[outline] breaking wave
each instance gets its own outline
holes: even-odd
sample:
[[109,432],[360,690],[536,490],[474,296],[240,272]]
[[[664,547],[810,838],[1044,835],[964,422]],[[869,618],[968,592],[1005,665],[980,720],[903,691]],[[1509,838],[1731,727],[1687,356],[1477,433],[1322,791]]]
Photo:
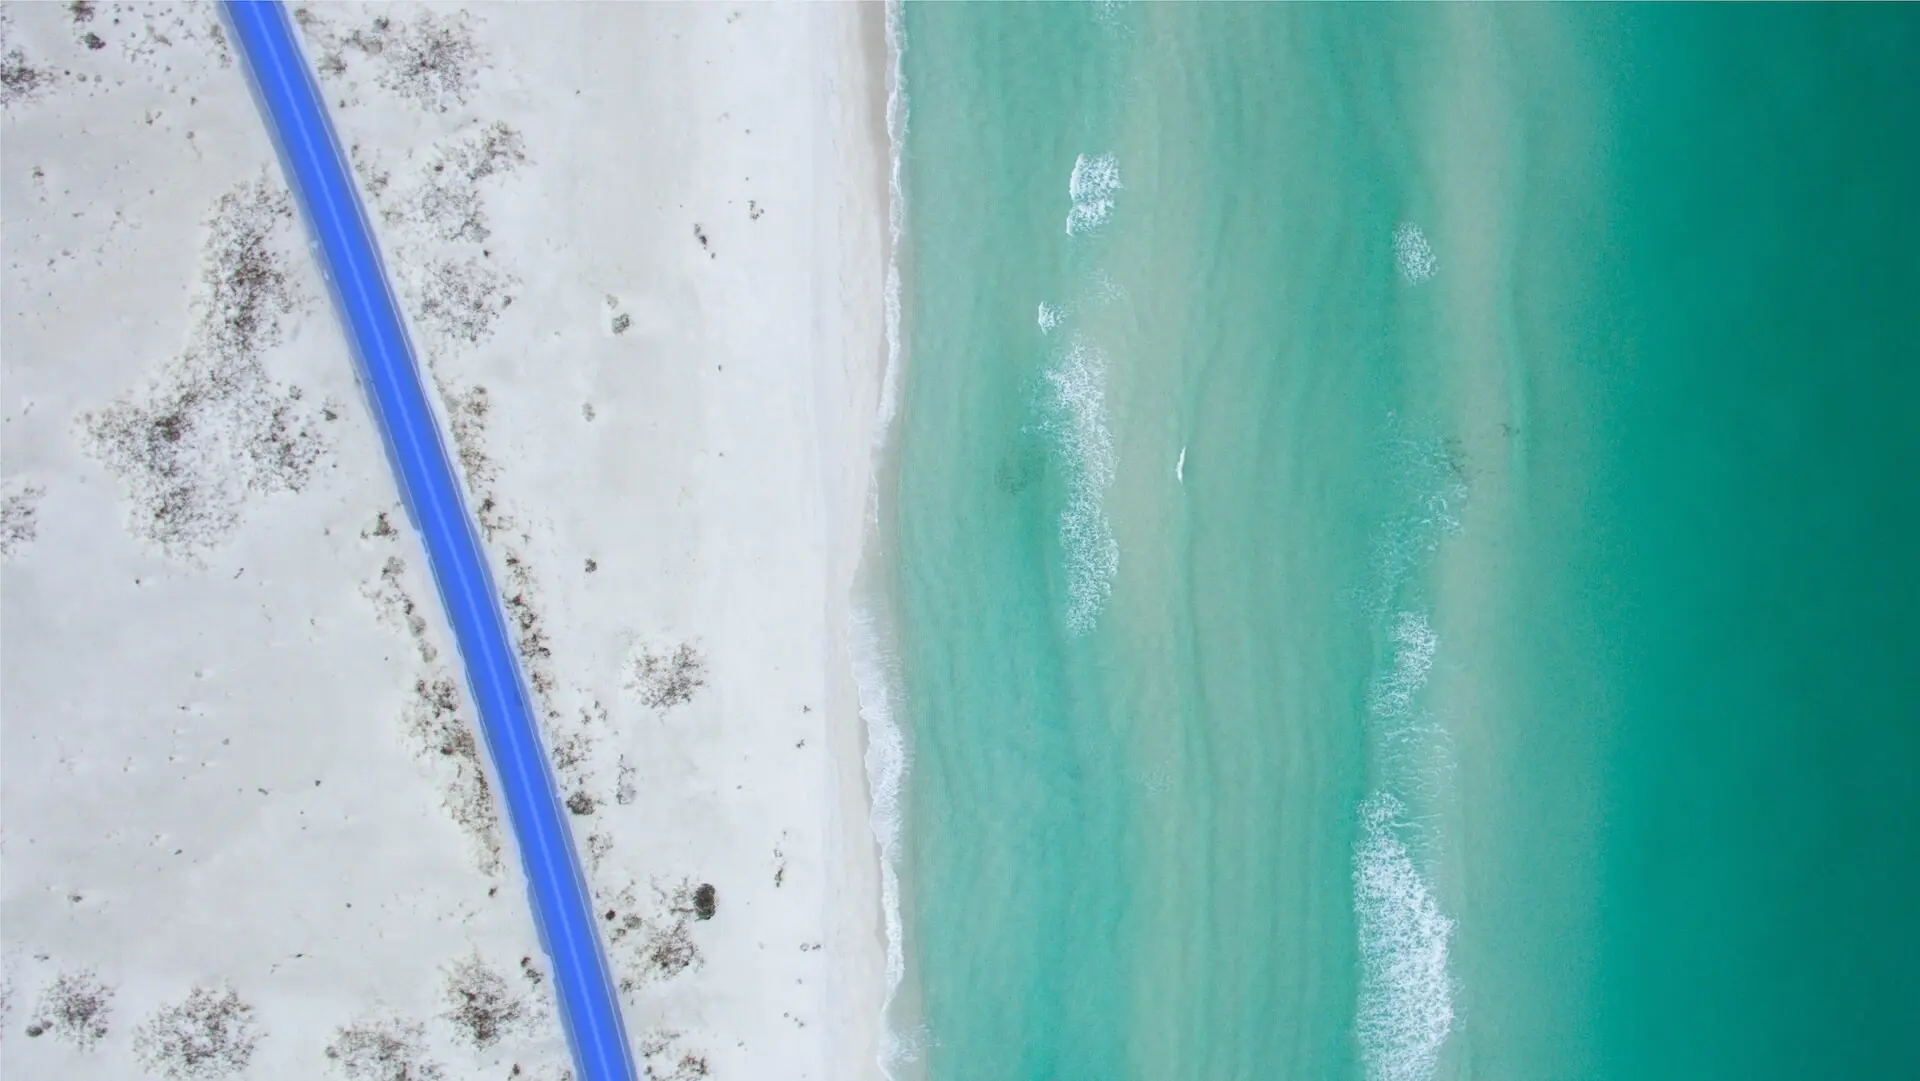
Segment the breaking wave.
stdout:
[[1062,303],[1042,302],[1037,306],[1036,323],[1043,333],[1050,334],[1074,318],[1078,312],[1122,302],[1128,299],[1126,287],[1102,269],[1094,268],[1086,274],[1074,299]]
[[898,867],[902,814],[902,798],[908,763],[905,737],[896,719],[897,689],[897,662],[873,614],[859,607],[852,612],[849,647],[861,716],[868,736],[864,763],[870,790],[870,823],[879,851],[882,911],[886,937],[886,988],[883,1004],[881,1066],[886,1077],[894,1077],[894,1067],[912,1057],[889,1025],[883,1023],[905,975],[904,940]]
[[1413,712],[1415,697],[1428,681],[1440,641],[1425,615],[1409,611],[1398,613],[1389,634],[1394,646],[1393,670],[1375,680],[1369,696],[1369,709],[1375,717],[1383,719],[1405,718]]
[[1465,457],[1456,440],[1414,436],[1401,431],[1397,420],[1392,420],[1386,451],[1387,467],[1396,480],[1395,501],[1404,509],[1381,524],[1373,537],[1373,575],[1366,604],[1378,614],[1387,611],[1396,592],[1411,579],[1443,540],[1461,530],[1460,514],[1470,495]]
[[1045,333],[1050,333],[1059,326],[1063,318],[1063,314],[1060,309],[1047,303],[1043,302],[1038,305],[1037,320],[1039,328]]
[[1441,908],[1428,874],[1444,845],[1435,816],[1408,808],[1430,811],[1450,800],[1450,737],[1444,725],[1421,702],[1442,646],[1429,614],[1406,597],[1444,540],[1461,529],[1460,510],[1468,495],[1467,469],[1456,441],[1412,436],[1390,417],[1386,464],[1394,481],[1392,500],[1401,510],[1385,518],[1377,535],[1370,607],[1388,646],[1388,656],[1367,689],[1366,712],[1377,790],[1360,805],[1362,831],[1354,852],[1353,887],[1362,966],[1357,1025],[1367,1081],[1430,1081],[1456,1020],[1448,956],[1455,923]]
[[1114,198],[1121,186],[1117,161],[1112,153],[1090,156],[1083,154],[1078,156],[1070,176],[1069,191],[1073,204],[1066,221],[1066,234],[1076,235],[1097,230],[1110,216],[1114,206]]
[[903,64],[905,47],[904,28],[897,0],[887,6],[885,32],[890,61],[885,119],[889,138],[889,197],[888,214],[889,258],[885,278],[883,303],[886,358],[879,405],[874,425],[874,439],[876,456],[890,435],[898,403],[902,325],[900,254],[904,238],[906,210],[903,155],[908,121],[908,107]]
[[[1418,697],[1430,678],[1442,642],[1425,614],[1418,611],[1398,611],[1387,630],[1391,651],[1388,670],[1374,678],[1367,697],[1367,719],[1377,756],[1375,764],[1381,786],[1423,807],[1447,800],[1453,764],[1451,735],[1441,721],[1419,705]],[[1403,823],[1402,837],[1418,851],[1436,857],[1441,843],[1437,831],[1421,819]]]
[[1410,223],[1404,223],[1396,228],[1393,239],[1393,248],[1396,266],[1403,279],[1411,284],[1418,284],[1429,280],[1437,269],[1437,260],[1426,236],[1418,227]]
[[[869,824],[878,852],[886,957],[885,987],[880,1010],[878,1067],[888,1081],[898,1077],[898,1068],[916,1056],[911,1042],[902,1038],[891,1022],[906,965],[899,874],[899,855],[903,793],[908,767],[906,739],[897,719],[897,663],[879,619],[856,601],[850,613],[849,653],[866,740],[864,763],[869,789]],[[903,321],[900,261],[906,222],[902,156],[909,118],[903,62],[906,43],[899,0],[891,0],[886,9],[885,30],[889,61],[886,121],[890,146],[889,207],[889,259],[885,277],[884,314],[886,360],[872,434],[872,467],[866,504],[869,549],[879,526],[881,466],[891,442],[897,412],[903,354]]]
[[1060,520],[1059,537],[1065,558],[1069,596],[1066,617],[1069,630],[1076,635],[1092,631],[1112,591],[1112,581],[1118,569],[1118,547],[1104,509],[1104,497],[1116,474],[1116,454],[1106,415],[1106,362],[1098,348],[1077,334],[1069,340],[1045,374],[1049,395],[1049,420],[1046,426],[1057,440],[1066,463],[1069,492]]
[[1441,910],[1430,886],[1396,831],[1406,809],[1394,796],[1380,791],[1361,804],[1362,833],[1353,874],[1362,968],[1357,1028],[1368,1081],[1430,1081],[1441,1049],[1454,1027],[1453,985],[1447,964],[1455,922]]

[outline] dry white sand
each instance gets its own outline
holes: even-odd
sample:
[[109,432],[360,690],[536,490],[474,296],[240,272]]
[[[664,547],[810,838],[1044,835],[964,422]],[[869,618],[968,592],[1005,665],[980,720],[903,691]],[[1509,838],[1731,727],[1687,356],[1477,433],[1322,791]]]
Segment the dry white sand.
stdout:
[[[0,522],[0,725],[4,725],[0,1049],[7,1078],[560,1078],[566,1064],[514,858],[501,839],[453,649],[259,117],[207,5],[6,5],[0,225],[4,522]],[[882,364],[887,162],[881,10],[839,6],[491,5],[475,7],[314,5],[302,28],[363,181],[511,612],[594,889],[632,1034],[655,1078],[858,1078],[875,1072],[884,947],[846,630]],[[698,885],[714,887],[712,919],[699,918]]]

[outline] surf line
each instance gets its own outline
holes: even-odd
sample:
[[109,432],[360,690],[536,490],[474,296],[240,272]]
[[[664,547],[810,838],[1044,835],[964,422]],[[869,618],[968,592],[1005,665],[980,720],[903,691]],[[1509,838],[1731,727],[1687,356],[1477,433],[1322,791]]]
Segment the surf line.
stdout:
[[1184,444],[1180,450],[1176,463],[1175,470],[1176,480],[1182,485],[1184,485],[1184,467],[1187,455],[1187,448]]
[[358,375],[410,520],[420,535],[457,645],[527,878],[530,905],[543,947],[549,955],[561,1020],[579,1081],[637,1081],[612,978],[593,918],[586,883],[557,794],[490,573],[423,386],[416,359],[359,195],[284,6],[277,0],[230,0],[222,8],[288,181],[304,213],[315,253],[352,347]]

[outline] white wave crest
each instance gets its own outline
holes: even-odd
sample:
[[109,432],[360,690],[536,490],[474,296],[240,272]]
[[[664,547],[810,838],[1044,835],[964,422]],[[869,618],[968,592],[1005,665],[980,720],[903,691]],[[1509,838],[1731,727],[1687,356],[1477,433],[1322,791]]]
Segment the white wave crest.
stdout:
[[1042,301],[1037,308],[1037,324],[1044,333],[1051,333],[1076,316],[1076,312],[1124,301],[1128,295],[1125,287],[1104,270],[1096,268],[1087,274],[1078,293],[1077,300],[1059,304]]
[[1433,276],[1437,268],[1437,260],[1426,236],[1418,227],[1410,223],[1403,223],[1394,231],[1393,248],[1396,265],[1403,279],[1412,284],[1424,283]]
[[1075,335],[1044,374],[1050,391],[1050,429],[1059,442],[1066,461],[1069,484],[1067,503],[1061,513],[1059,535],[1065,558],[1068,583],[1067,626],[1074,635],[1092,631],[1109,597],[1118,565],[1118,547],[1104,510],[1104,497],[1116,473],[1114,442],[1106,422],[1106,360],[1095,345]]
[[1078,156],[1070,176],[1069,191],[1073,204],[1066,221],[1066,232],[1071,236],[1098,229],[1111,215],[1114,205],[1114,196],[1121,187],[1117,160],[1112,153],[1090,156],[1083,154]]
[[[856,605],[850,614],[849,653],[868,743],[864,763],[870,790],[869,824],[878,849],[886,956],[886,983],[880,1011],[878,1065],[882,1078],[892,1081],[899,1076],[899,1067],[915,1057],[911,1041],[901,1037],[890,1023],[897,994],[906,972],[898,863],[907,754],[904,736],[896,720],[896,664],[871,613]],[[881,460],[890,442],[897,413],[903,346],[900,256],[906,225],[903,156],[909,113],[904,71],[905,29],[900,0],[889,0],[885,17],[885,34],[890,60],[886,114],[890,148],[889,205],[889,250],[884,299],[886,361],[872,435],[872,453],[876,466],[870,479],[866,506],[870,533],[879,526]]]
[[[1420,805],[1431,806],[1448,800],[1453,767],[1451,734],[1441,720],[1420,705],[1419,696],[1429,681],[1441,643],[1426,614],[1415,611],[1397,612],[1388,627],[1391,655],[1388,671],[1377,675],[1369,688],[1367,721],[1377,750],[1376,768],[1386,787]],[[1431,856],[1441,847],[1441,839],[1431,823],[1416,820],[1402,823],[1401,837],[1417,851]]]
[[865,762],[870,791],[870,822],[880,853],[883,910],[887,949],[886,972],[887,997],[890,1001],[905,976],[897,862],[902,818],[901,802],[908,761],[904,736],[895,718],[897,661],[889,649],[871,612],[856,607],[851,615],[850,651],[859,701],[859,713],[865,723],[867,735]]
[[[874,450],[877,456],[889,439],[898,404],[902,330],[901,275],[898,258],[904,241],[906,208],[903,157],[909,114],[903,63],[905,47],[903,15],[899,9],[899,0],[891,0],[886,11],[885,35],[890,56],[886,118],[889,141],[889,254],[884,286],[884,327],[886,339],[886,360],[873,436]],[[870,499],[869,510],[877,515],[877,504]]]
[[1375,717],[1386,719],[1404,718],[1413,712],[1415,697],[1427,682],[1438,650],[1439,638],[1425,615],[1417,612],[1405,611],[1398,614],[1389,633],[1394,647],[1392,670],[1375,680],[1369,696],[1369,709]]
[[1431,1081],[1441,1049],[1454,1027],[1453,984],[1448,971],[1449,945],[1456,923],[1441,911],[1431,889],[1395,831],[1405,807],[1391,795],[1383,792],[1370,796],[1361,806],[1363,832],[1356,853],[1353,877],[1362,966],[1358,1029],[1368,1081]]
[[1457,442],[1442,438],[1419,438],[1402,432],[1396,419],[1390,417],[1391,434],[1386,447],[1386,467],[1396,479],[1394,498],[1403,509],[1382,523],[1373,539],[1374,578],[1369,603],[1377,612],[1384,613],[1394,593],[1418,572],[1445,539],[1458,533],[1462,526],[1460,515],[1470,496],[1467,465]]

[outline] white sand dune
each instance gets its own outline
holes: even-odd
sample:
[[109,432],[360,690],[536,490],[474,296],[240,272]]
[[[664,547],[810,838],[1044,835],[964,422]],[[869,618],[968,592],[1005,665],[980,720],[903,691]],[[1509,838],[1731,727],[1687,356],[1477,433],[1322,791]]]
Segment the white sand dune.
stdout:
[[[208,5],[6,5],[0,160],[0,458],[5,482],[0,581],[0,939],[6,962],[0,1057],[8,1078],[392,1077],[563,1077],[566,1065],[514,856],[499,832],[453,649],[260,120]],[[302,29],[356,163],[495,562],[599,905],[631,1032],[656,1078],[851,1078],[874,1074],[884,946],[846,633],[882,364],[887,162],[882,11],[845,6],[491,5],[471,8],[352,4],[311,8]]]

